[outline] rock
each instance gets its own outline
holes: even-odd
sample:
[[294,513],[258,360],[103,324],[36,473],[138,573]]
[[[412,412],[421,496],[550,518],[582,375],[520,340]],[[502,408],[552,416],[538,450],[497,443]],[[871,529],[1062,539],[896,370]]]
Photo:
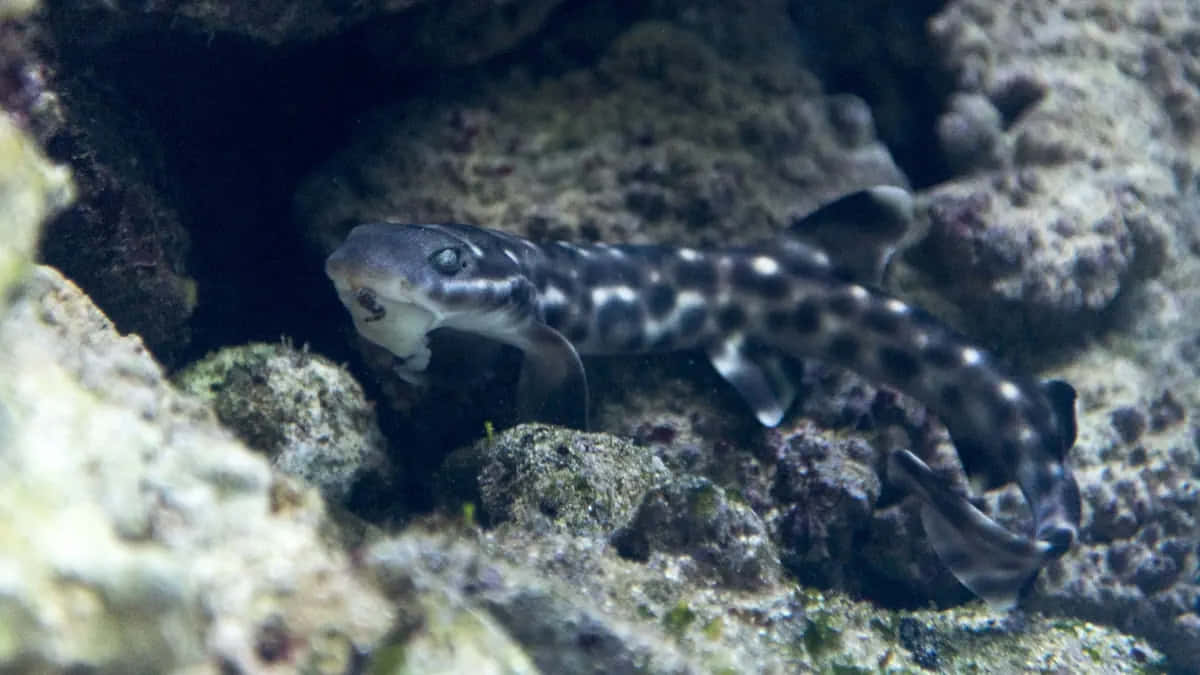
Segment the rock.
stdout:
[[372,0],[347,4],[333,4],[311,0],[295,3],[265,1],[251,6],[226,0],[214,2],[189,0],[171,5],[117,6],[84,2],[56,4],[53,20],[64,23],[63,30],[79,35],[94,44],[112,44],[142,32],[171,30],[202,36],[227,36],[271,46],[302,45],[316,40],[333,38],[358,30],[356,38],[377,50],[380,62],[423,66],[430,63],[461,65],[476,63],[506,50],[537,29],[561,0],[506,0],[500,3],[462,1],[437,3],[424,0]]
[[[136,336],[123,339],[75,287],[49,268],[39,268],[23,283],[0,323],[0,404],[7,467],[0,477],[0,507],[5,523],[0,567],[7,570],[2,613],[9,618],[0,663],[21,669],[52,670],[81,667],[98,672],[162,671],[203,663],[253,670],[282,665],[323,669],[331,648],[345,666],[356,649],[372,645],[388,628],[390,611],[382,598],[353,574],[348,556],[322,537],[323,506],[314,494],[273,476],[267,465],[224,432],[203,405],[173,391]],[[282,633],[289,649],[263,648],[265,635]],[[339,634],[340,648],[321,637]],[[73,616],[68,626],[54,617]]]
[[563,530],[576,533],[610,533],[625,523],[633,513],[643,492],[669,476],[665,466],[645,448],[610,435],[581,433],[537,424],[516,426],[451,455],[443,465],[441,481],[446,498],[479,503],[482,520],[492,526],[503,524],[540,531]]
[[0,299],[9,288],[26,274],[39,232],[38,223],[70,204],[75,194],[68,169],[48,162],[30,139],[14,125],[12,118],[0,110],[0,232],[3,236],[0,240]]
[[727,244],[775,236],[793,217],[856,187],[879,183],[904,184],[905,180],[874,134],[869,110],[854,96],[823,96],[809,75],[799,73],[781,82],[766,83],[747,78],[738,63],[726,61],[692,33],[659,21],[636,24],[615,40],[596,66],[534,83],[517,71],[500,80],[481,81],[471,96],[455,100],[426,98],[375,111],[348,145],[315,171],[298,190],[295,210],[319,250],[330,251],[342,240],[349,223],[391,218],[413,222],[457,221],[480,224],[536,237]]
[[[971,316],[971,333],[997,333],[996,342],[1029,344],[1031,338],[1052,344],[1074,341],[1097,328],[1100,316],[1141,280],[1162,273],[1164,252],[1171,250],[1185,220],[1173,175],[1196,158],[1188,123],[1181,122],[1170,91],[1178,91],[1180,62],[1187,50],[1179,44],[1186,20],[1146,30],[1132,18],[1137,12],[1180,14],[1180,7],[1142,6],[1128,12],[1103,1],[1087,3],[1095,12],[1061,8],[1044,11],[1022,2],[1013,11],[1000,12],[977,1],[952,2],[930,22],[932,36],[956,80],[958,89],[942,122],[944,149],[961,170],[988,172],[954,180],[931,191],[927,200],[931,224],[928,253],[920,264],[948,281],[947,292]],[[1162,75],[1157,79],[1145,77],[1147,68]]]
[[[1005,673],[1047,661],[1072,672],[1135,673],[1162,663],[1161,656],[1144,643],[1086,623],[1032,616],[1027,619],[1000,619],[978,606],[941,612],[889,612],[833,594],[797,589],[789,584],[767,586],[750,592],[710,586],[708,578],[689,576],[687,567],[646,565],[618,557],[599,539],[560,532],[535,534],[514,528],[499,528],[476,538],[463,535],[458,526],[434,520],[368,547],[363,562],[400,608],[438,607],[421,613],[423,623],[407,622],[389,638],[389,646],[374,653],[373,668],[398,662],[397,654],[424,662],[434,653],[487,668],[503,664],[524,673],[524,661],[487,626],[499,625],[541,672],[585,673],[830,672],[873,672],[883,663],[900,670],[938,666],[949,672]],[[452,656],[432,642],[438,636],[460,647]],[[487,659],[475,659],[484,645],[494,649]]]
[[673,480],[646,493],[631,521],[614,535],[613,542],[621,556],[644,562],[657,554],[672,554],[689,557],[693,567],[692,578],[710,578],[728,588],[753,590],[778,584],[782,570],[764,524],[752,509],[729,498],[726,492],[706,479],[692,476]]
[[0,445],[3,449],[0,496],[0,670],[28,672],[165,672],[186,669],[261,671],[269,669],[345,672],[358,650],[374,644],[388,628],[392,613],[382,595],[355,575],[349,557],[320,533],[328,524],[317,494],[273,475],[264,460],[249,452],[221,428],[204,405],[173,390],[137,336],[118,336],[111,322],[73,285],[50,267],[30,267],[28,257],[39,219],[61,205],[71,192],[65,170],[49,165],[0,114],[0,260],[4,260],[4,292],[0,294]]
[[243,442],[266,455],[279,470],[301,478],[315,486],[331,501],[344,502],[359,481],[370,480],[380,483],[397,482],[387,458],[384,438],[360,386],[346,371],[322,357],[286,344],[254,344],[225,349],[189,366],[174,378],[182,390],[199,395],[211,404],[221,422],[234,431]]

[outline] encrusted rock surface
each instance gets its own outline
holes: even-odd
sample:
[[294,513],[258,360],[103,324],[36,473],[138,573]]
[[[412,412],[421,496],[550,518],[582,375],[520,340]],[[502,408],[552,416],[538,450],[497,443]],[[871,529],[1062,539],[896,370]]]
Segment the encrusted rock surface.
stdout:
[[853,188],[880,183],[905,184],[904,178],[875,136],[869,108],[855,96],[823,94],[812,76],[802,72],[766,83],[748,77],[738,64],[724,60],[694,34],[666,23],[642,22],[617,38],[595,67],[535,81],[517,71],[498,81],[482,81],[471,95],[459,100],[422,99],[376,111],[349,145],[316,172],[298,192],[296,212],[321,250],[331,251],[345,234],[347,223],[389,219],[423,222],[452,220],[495,227],[526,235],[622,241],[666,241],[728,244],[773,236],[793,217]]
[[613,542],[621,556],[661,566],[651,558],[663,554],[684,557],[690,562],[688,577],[700,583],[708,579],[729,588],[751,590],[775,586],[781,578],[782,569],[764,523],[750,507],[733,499],[721,488],[704,477],[684,476],[653,488],[645,493],[637,510],[626,526],[614,534]]
[[1096,328],[1100,316],[1141,279],[1161,273],[1172,238],[1189,227],[1185,205],[1196,154],[1194,127],[1179,110],[1199,105],[1194,49],[1187,46],[1196,26],[1195,8],[1184,2],[1114,2],[1098,1],[1051,6],[1036,2],[953,2],[930,23],[931,33],[958,90],[939,123],[942,152],[966,173],[925,195],[931,228],[924,265],[946,280],[947,292],[969,312],[972,329],[997,332],[997,341],[1021,344],[1032,336],[1051,343],[1076,340]]
[[186,0],[170,3],[148,3],[134,6],[87,1],[54,3],[55,20],[69,22],[69,29],[90,42],[105,43],[118,42],[148,31],[180,31],[199,35],[234,37],[272,45],[290,45],[339,36],[357,29],[356,39],[370,42],[383,59],[410,65],[460,65],[474,63],[508,49],[538,28],[561,0],[524,0],[431,2],[427,0],[371,0],[333,3],[320,0],[244,3],[233,0]]
[[[123,337],[75,286],[48,267],[35,267],[10,284],[0,309],[0,440],[5,468],[0,474],[0,568],[3,581],[0,669],[19,671],[159,672],[205,664],[214,672],[222,665],[246,671],[281,672],[310,667],[315,672],[343,672],[361,646],[373,644],[388,628],[392,611],[381,596],[351,571],[350,556],[320,536],[324,509],[317,495],[272,475],[265,462],[237,443],[199,402],[174,391],[136,336]],[[66,189],[62,178],[30,152],[0,156],[5,198],[0,201],[0,260],[27,255],[33,217],[62,203],[52,201]],[[0,114],[0,148],[23,143]],[[282,648],[266,648],[265,635],[279,635]]]
[[219,420],[250,447],[266,454],[276,468],[315,484],[329,500],[344,502],[359,481],[372,480],[381,483],[396,481],[386,455],[385,441],[360,386],[348,372],[322,357],[284,343],[270,345],[257,343],[224,349],[188,367],[174,378],[180,388],[203,398],[212,404]]
[[[957,300],[976,311],[969,323],[987,327],[1031,362],[1045,361],[1047,346],[1101,335],[1046,375],[1064,377],[1079,390],[1079,440],[1071,455],[1084,498],[1081,546],[1043,572],[1029,606],[1053,613],[1104,622],[1155,640],[1182,673],[1200,669],[1200,587],[1197,583],[1196,523],[1200,513],[1197,479],[1200,462],[1197,331],[1200,301],[1200,270],[1196,234],[1200,218],[1200,146],[1195,123],[1200,97],[1200,57],[1194,43],[1200,31],[1200,11],[1189,2],[1093,2],[1060,5],[1017,1],[1004,6],[970,1],[952,3],[930,25],[963,97],[983,97],[1001,113],[1001,131],[990,140],[996,160],[929,192],[926,198],[932,223],[930,245],[940,252],[928,264],[946,266]],[[988,506],[1014,527],[1026,519],[1019,495],[1010,487],[988,496]]]
[[[498,624],[543,673],[736,673],[853,672],[917,672],[928,669],[956,672],[1006,673],[1028,669],[1057,668],[1068,672],[1135,673],[1161,664],[1160,657],[1143,643],[1085,623],[1038,618],[1004,620],[978,608],[962,608],[948,612],[890,612],[838,596],[779,584],[753,592],[708,585],[705,580],[687,575],[688,565],[649,566],[620,558],[595,538],[528,532],[509,528],[489,532],[474,540],[446,522],[432,522],[367,548],[364,562],[392,597],[407,607],[433,601],[441,605],[438,615],[477,617],[461,623],[466,640]],[[380,649],[380,658],[413,648],[421,659],[430,650],[428,634],[439,635],[440,625],[424,630],[412,626],[393,635],[400,644]],[[507,645],[501,645],[498,660],[515,662],[516,672],[523,672]],[[473,657],[473,644],[467,644],[464,659]]]
[[645,448],[615,437],[583,435],[563,429],[541,425],[523,425],[485,439],[450,456],[444,464],[442,481],[446,498],[479,502],[482,520],[493,525],[508,524],[537,531],[563,530],[576,533],[610,533],[629,519],[644,492],[669,476],[661,461]]

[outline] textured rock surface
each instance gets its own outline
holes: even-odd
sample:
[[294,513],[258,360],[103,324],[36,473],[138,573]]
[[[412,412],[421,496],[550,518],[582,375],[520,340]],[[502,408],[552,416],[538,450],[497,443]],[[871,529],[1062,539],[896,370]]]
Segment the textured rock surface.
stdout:
[[79,35],[58,35],[41,14],[32,20],[0,22],[0,105],[72,170],[78,199],[43,230],[38,257],[62,270],[89,293],[121,330],[138,333],[160,359],[171,362],[188,343],[192,332],[187,324],[196,304],[196,288],[185,267],[190,240],[166,181],[166,159],[161,139],[143,112],[115,96],[110,85],[98,86],[96,78],[63,63],[62,54],[81,42]]
[[373,0],[349,3],[332,3],[323,1],[242,3],[231,0],[188,0],[166,4],[150,3],[134,7],[92,2],[55,3],[56,14],[73,26],[72,30],[92,42],[115,42],[146,31],[174,30],[212,36],[233,36],[273,45],[302,42],[331,37],[365,26],[356,39],[370,41],[383,57],[411,65],[432,64],[457,65],[477,62],[513,46],[517,41],[534,31],[561,0],[527,0],[430,2],[426,0]]
[[613,542],[621,555],[659,567],[663,562],[651,560],[657,555],[680,555],[689,559],[688,577],[699,583],[709,578],[721,585],[736,589],[752,590],[774,586],[779,582],[782,570],[765,525],[751,508],[730,498],[724,490],[705,478],[686,476],[648,490],[629,523],[614,535]]
[[0,230],[5,236],[0,245],[0,298],[4,297],[9,287],[26,273],[39,233],[38,223],[66,206],[73,200],[74,189],[68,169],[50,163],[41,155],[33,141],[20,130],[8,114],[0,111]]
[[1179,97],[1196,101],[1195,56],[1187,38],[1195,28],[1195,10],[1182,2],[1117,3],[1100,1],[1050,7],[1037,2],[1012,2],[1003,7],[981,2],[954,2],[931,22],[931,32],[959,91],[938,124],[942,148],[951,163],[972,172],[931,191],[927,197],[931,225],[927,266],[945,276],[950,295],[972,313],[971,323],[1016,344],[1031,335],[1054,342],[1075,339],[1096,326],[1096,317],[1112,306],[1119,293],[1162,270],[1168,239],[1188,222],[1177,190],[1189,181],[1179,170],[1195,163],[1194,125],[1181,118]]
[[394,481],[386,455],[385,440],[357,382],[345,370],[323,358],[287,344],[258,344],[225,349],[191,365],[174,379],[181,388],[210,402],[220,420],[250,447],[266,454],[276,468],[316,485],[329,500],[343,502],[360,480]]
[[734,242],[769,237],[794,216],[852,188],[879,183],[905,183],[884,147],[876,141],[869,109],[855,97],[824,95],[811,76],[801,72],[769,83],[748,79],[738,64],[725,61],[694,34],[661,22],[635,25],[615,41],[595,67],[536,82],[515,72],[499,81],[482,82],[467,100],[423,100],[377,111],[349,145],[310,178],[298,193],[296,212],[323,251],[333,250],[350,223],[389,218],[418,222],[453,220],[496,227],[526,235],[623,241]]
[[[365,552],[365,563],[393,598],[408,606],[435,601],[444,607],[437,614],[456,616],[478,611],[466,636],[480,632],[476,625],[498,624],[538,668],[547,673],[731,673],[858,672],[917,672],[923,668],[948,672],[1008,673],[1028,669],[1057,668],[1067,672],[1132,673],[1161,664],[1160,657],[1144,644],[1090,624],[1040,619],[1006,621],[977,609],[908,613],[888,612],[838,596],[777,585],[752,593],[710,586],[675,565],[648,566],[620,558],[592,538],[524,532],[511,528],[489,532],[474,544],[445,523],[429,523],[436,535],[413,529],[401,537],[376,543]],[[436,627],[394,633],[396,644],[380,651],[380,657],[416,646],[422,656]]]
[[[1200,459],[1197,332],[1200,303],[1200,270],[1196,234],[1200,216],[1200,145],[1194,121],[1200,98],[1200,57],[1194,48],[1200,17],[1193,2],[1092,2],[1058,6],[1016,1],[1003,10],[984,2],[954,2],[931,25],[964,96],[984,97],[1001,113],[1002,131],[993,141],[1000,168],[983,167],[928,194],[932,241],[951,273],[958,299],[967,307],[986,308],[973,317],[999,334],[1075,339],[1103,324],[1111,331],[1049,374],[1066,378],[1079,390],[1080,437],[1072,456],[1085,499],[1081,546],[1043,573],[1030,605],[1051,613],[1100,621],[1149,637],[1169,654],[1180,673],[1200,669],[1200,592],[1195,533],[1200,511],[1197,476]],[[988,495],[988,506],[1014,527],[1025,522],[1020,497],[1010,488]],[[1015,341],[1037,361],[1045,347],[1023,336]]]
[[[3,592],[4,636],[0,664],[21,670],[44,671],[84,668],[98,672],[159,671],[204,663],[260,671],[312,668],[319,672],[343,672],[358,649],[372,644],[388,628],[391,612],[383,598],[351,573],[348,556],[322,539],[323,506],[314,493],[273,477],[265,462],[236,443],[198,402],[173,392],[136,337],[119,338],[108,321],[75,287],[48,268],[40,268],[24,282],[0,323],[0,398],[5,464],[0,486]],[[263,647],[276,634],[285,646],[278,649]]]
[[669,475],[661,461],[644,448],[613,436],[585,435],[545,425],[522,425],[478,442],[475,446],[453,454],[444,465],[443,476],[447,497],[478,501],[483,519],[493,525],[508,523],[515,527],[543,531],[563,530],[578,533],[608,534],[628,520],[642,494]]
[[51,268],[27,266],[37,219],[62,206],[70,190],[63,170],[46,163],[0,113],[0,260],[6,261],[0,304],[0,553],[0,670],[19,672],[163,672],[188,667],[265,672],[345,672],[360,647],[372,644],[387,630],[392,612],[380,594],[350,572],[350,557],[318,536],[324,509],[315,493],[273,477],[266,464],[230,438],[201,403],[173,391],[137,336],[123,337],[76,287]]

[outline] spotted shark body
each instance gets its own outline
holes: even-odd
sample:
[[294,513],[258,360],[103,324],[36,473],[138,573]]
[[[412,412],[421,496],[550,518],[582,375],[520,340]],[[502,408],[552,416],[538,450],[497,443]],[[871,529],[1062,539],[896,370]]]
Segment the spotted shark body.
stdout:
[[960,453],[1004,468],[1020,487],[1032,510],[1035,531],[1032,537],[1009,532],[950,489],[916,456],[902,449],[890,457],[889,470],[921,497],[923,525],[936,552],[964,585],[996,607],[1011,607],[1045,562],[1066,552],[1075,540],[1080,518],[1080,493],[1065,460],[1075,439],[1074,390],[1064,382],[1039,383],[1007,372],[990,355],[921,310],[875,289],[887,260],[912,220],[911,197],[898,188],[880,186],[846,196],[797,221],[786,236],[760,245],[711,251],[668,246],[553,243],[537,244],[509,234],[462,224],[425,225],[381,223],[358,226],[329,258],[325,267],[361,335],[396,354],[399,374],[416,381],[429,362],[428,332],[441,327],[476,334],[519,347],[525,358],[517,393],[522,416],[586,428],[587,384],[579,354],[617,354],[699,349],[750,405],[762,425],[777,426],[793,401],[795,391],[785,374],[784,357],[818,358],[898,389],[926,404],[944,421]]

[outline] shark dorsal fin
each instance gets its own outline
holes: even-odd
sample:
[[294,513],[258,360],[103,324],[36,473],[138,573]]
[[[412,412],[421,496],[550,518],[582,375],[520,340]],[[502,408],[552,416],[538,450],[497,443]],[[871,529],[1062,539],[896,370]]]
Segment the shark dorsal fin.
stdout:
[[879,185],[843,196],[794,221],[789,228],[791,234],[823,249],[834,261],[836,266],[847,273],[856,281],[877,286],[881,284],[884,272],[892,256],[913,229],[914,209],[911,195],[905,190],[896,186]]

